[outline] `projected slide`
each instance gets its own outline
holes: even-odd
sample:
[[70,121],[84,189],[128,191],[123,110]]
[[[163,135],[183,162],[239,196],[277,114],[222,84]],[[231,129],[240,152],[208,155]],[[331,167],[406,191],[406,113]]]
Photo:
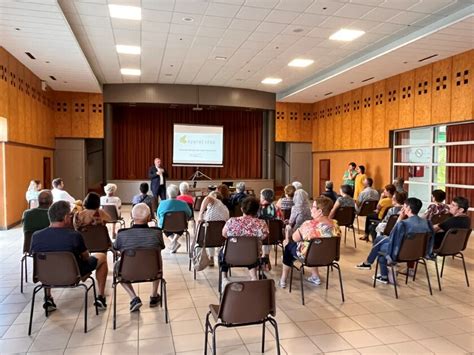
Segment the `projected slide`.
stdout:
[[203,166],[223,166],[223,126],[217,126],[193,125],[175,124],[173,136],[173,165],[189,165],[198,167]]

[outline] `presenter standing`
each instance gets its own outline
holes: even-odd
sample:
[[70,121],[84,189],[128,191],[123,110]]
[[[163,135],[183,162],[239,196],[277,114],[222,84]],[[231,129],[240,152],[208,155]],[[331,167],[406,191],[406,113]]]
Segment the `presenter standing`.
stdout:
[[154,164],[149,170],[149,177],[151,180],[151,190],[153,195],[158,203],[158,196],[162,200],[166,200],[166,181],[168,174],[161,164],[161,158],[154,158]]

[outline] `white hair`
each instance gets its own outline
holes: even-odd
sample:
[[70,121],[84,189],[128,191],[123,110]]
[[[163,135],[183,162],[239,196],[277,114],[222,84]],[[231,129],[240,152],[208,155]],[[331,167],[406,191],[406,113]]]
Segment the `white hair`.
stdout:
[[112,193],[112,194],[116,192],[117,188],[117,185],[116,185],[112,183],[108,183],[108,184],[104,186],[104,192],[107,194]]
[[188,193],[189,189],[190,188],[188,183],[186,182],[181,182],[179,186],[179,190],[181,194],[185,194]]
[[309,206],[309,196],[307,192],[302,189],[297,189],[294,194],[293,201],[295,206],[300,206],[302,207]]
[[245,183],[243,182],[238,182],[236,185],[236,190],[240,192],[244,192],[246,188]]
[[151,213],[148,205],[144,203],[138,203],[133,207],[131,212],[132,218],[132,219],[143,220],[147,220]]
[[170,199],[176,199],[177,196],[179,191],[177,186],[173,184],[172,184],[167,187],[167,194]]
[[292,182],[293,187],[297,190],[302,189],[303,187],[302,183],[298,181],[293,181],[295,182]]

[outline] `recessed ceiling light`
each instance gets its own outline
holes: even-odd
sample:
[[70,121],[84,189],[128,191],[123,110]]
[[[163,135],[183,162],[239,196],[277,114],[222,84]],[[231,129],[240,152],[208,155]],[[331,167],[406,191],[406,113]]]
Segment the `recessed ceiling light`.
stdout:
[[330,40],[347,41],[351,41],[356,39],[365,34],[365,32],[360,30],[355,30],[345,29],[343,28],[333,34],[329,37]]
[[288,66],[293,67],[306,67],[314,63],[314,60],[310,59],[303,59],[297,58],[288,63]]
[[269,84],[274,85],[279,83],[283,80],[280,78],[275,78],[269,77],[264,79],[260,82],[264,84]]
[[17,27],[18,28],[15,28],[16,31],[20,31],[21,29]]
[[124,19],[135,20],[141,20],[142,16],[141,13],[141,9],[140,7],[130,6],[119,5],[109,4],[109,12],[111,17],[114,18]]
[[194,18],[190,17],[184,17],[183,16],[182,21],[187,22],[193,22],[194,20]]
[[228,58],[227,57],[223,56],[216,56],[215,58],[216,60],[220,60],[224,61]]
[[139,55],[141,53],[141,49],[139,46],[121,45],[116,45],[116,49],[118,53],[125,54]]
[[120,70],[122,75],[139,76],[141,75],[141,70],[139,69],[125,68],[121,68],[121,70]]

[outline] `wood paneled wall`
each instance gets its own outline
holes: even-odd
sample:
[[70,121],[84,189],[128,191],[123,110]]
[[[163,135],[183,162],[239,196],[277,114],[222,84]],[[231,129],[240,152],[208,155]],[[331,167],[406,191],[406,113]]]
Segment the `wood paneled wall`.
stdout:
[[[314,152],[362,149],[389,148],[389,134],[391,130],[432,125],[444,123],[472,120],[474,111],[473,96],[474,89],[473,78],[474,49],[454,56],[344,93],[313,104],[312,129],[306,132],[312,132],[312,148]],[[299,117],[308,104],[282,103],[277,102],[276,141],[306,141],[301,129],[289,117],[290,110]],[[299,134],[292,131],[299,130]]]
[[312,142],[312,122],[314,117],[312,104],[288,103],[282,103],[276,102],[276,118],[275,122],[276,126],[276,135],[275,140],[278,142]]

